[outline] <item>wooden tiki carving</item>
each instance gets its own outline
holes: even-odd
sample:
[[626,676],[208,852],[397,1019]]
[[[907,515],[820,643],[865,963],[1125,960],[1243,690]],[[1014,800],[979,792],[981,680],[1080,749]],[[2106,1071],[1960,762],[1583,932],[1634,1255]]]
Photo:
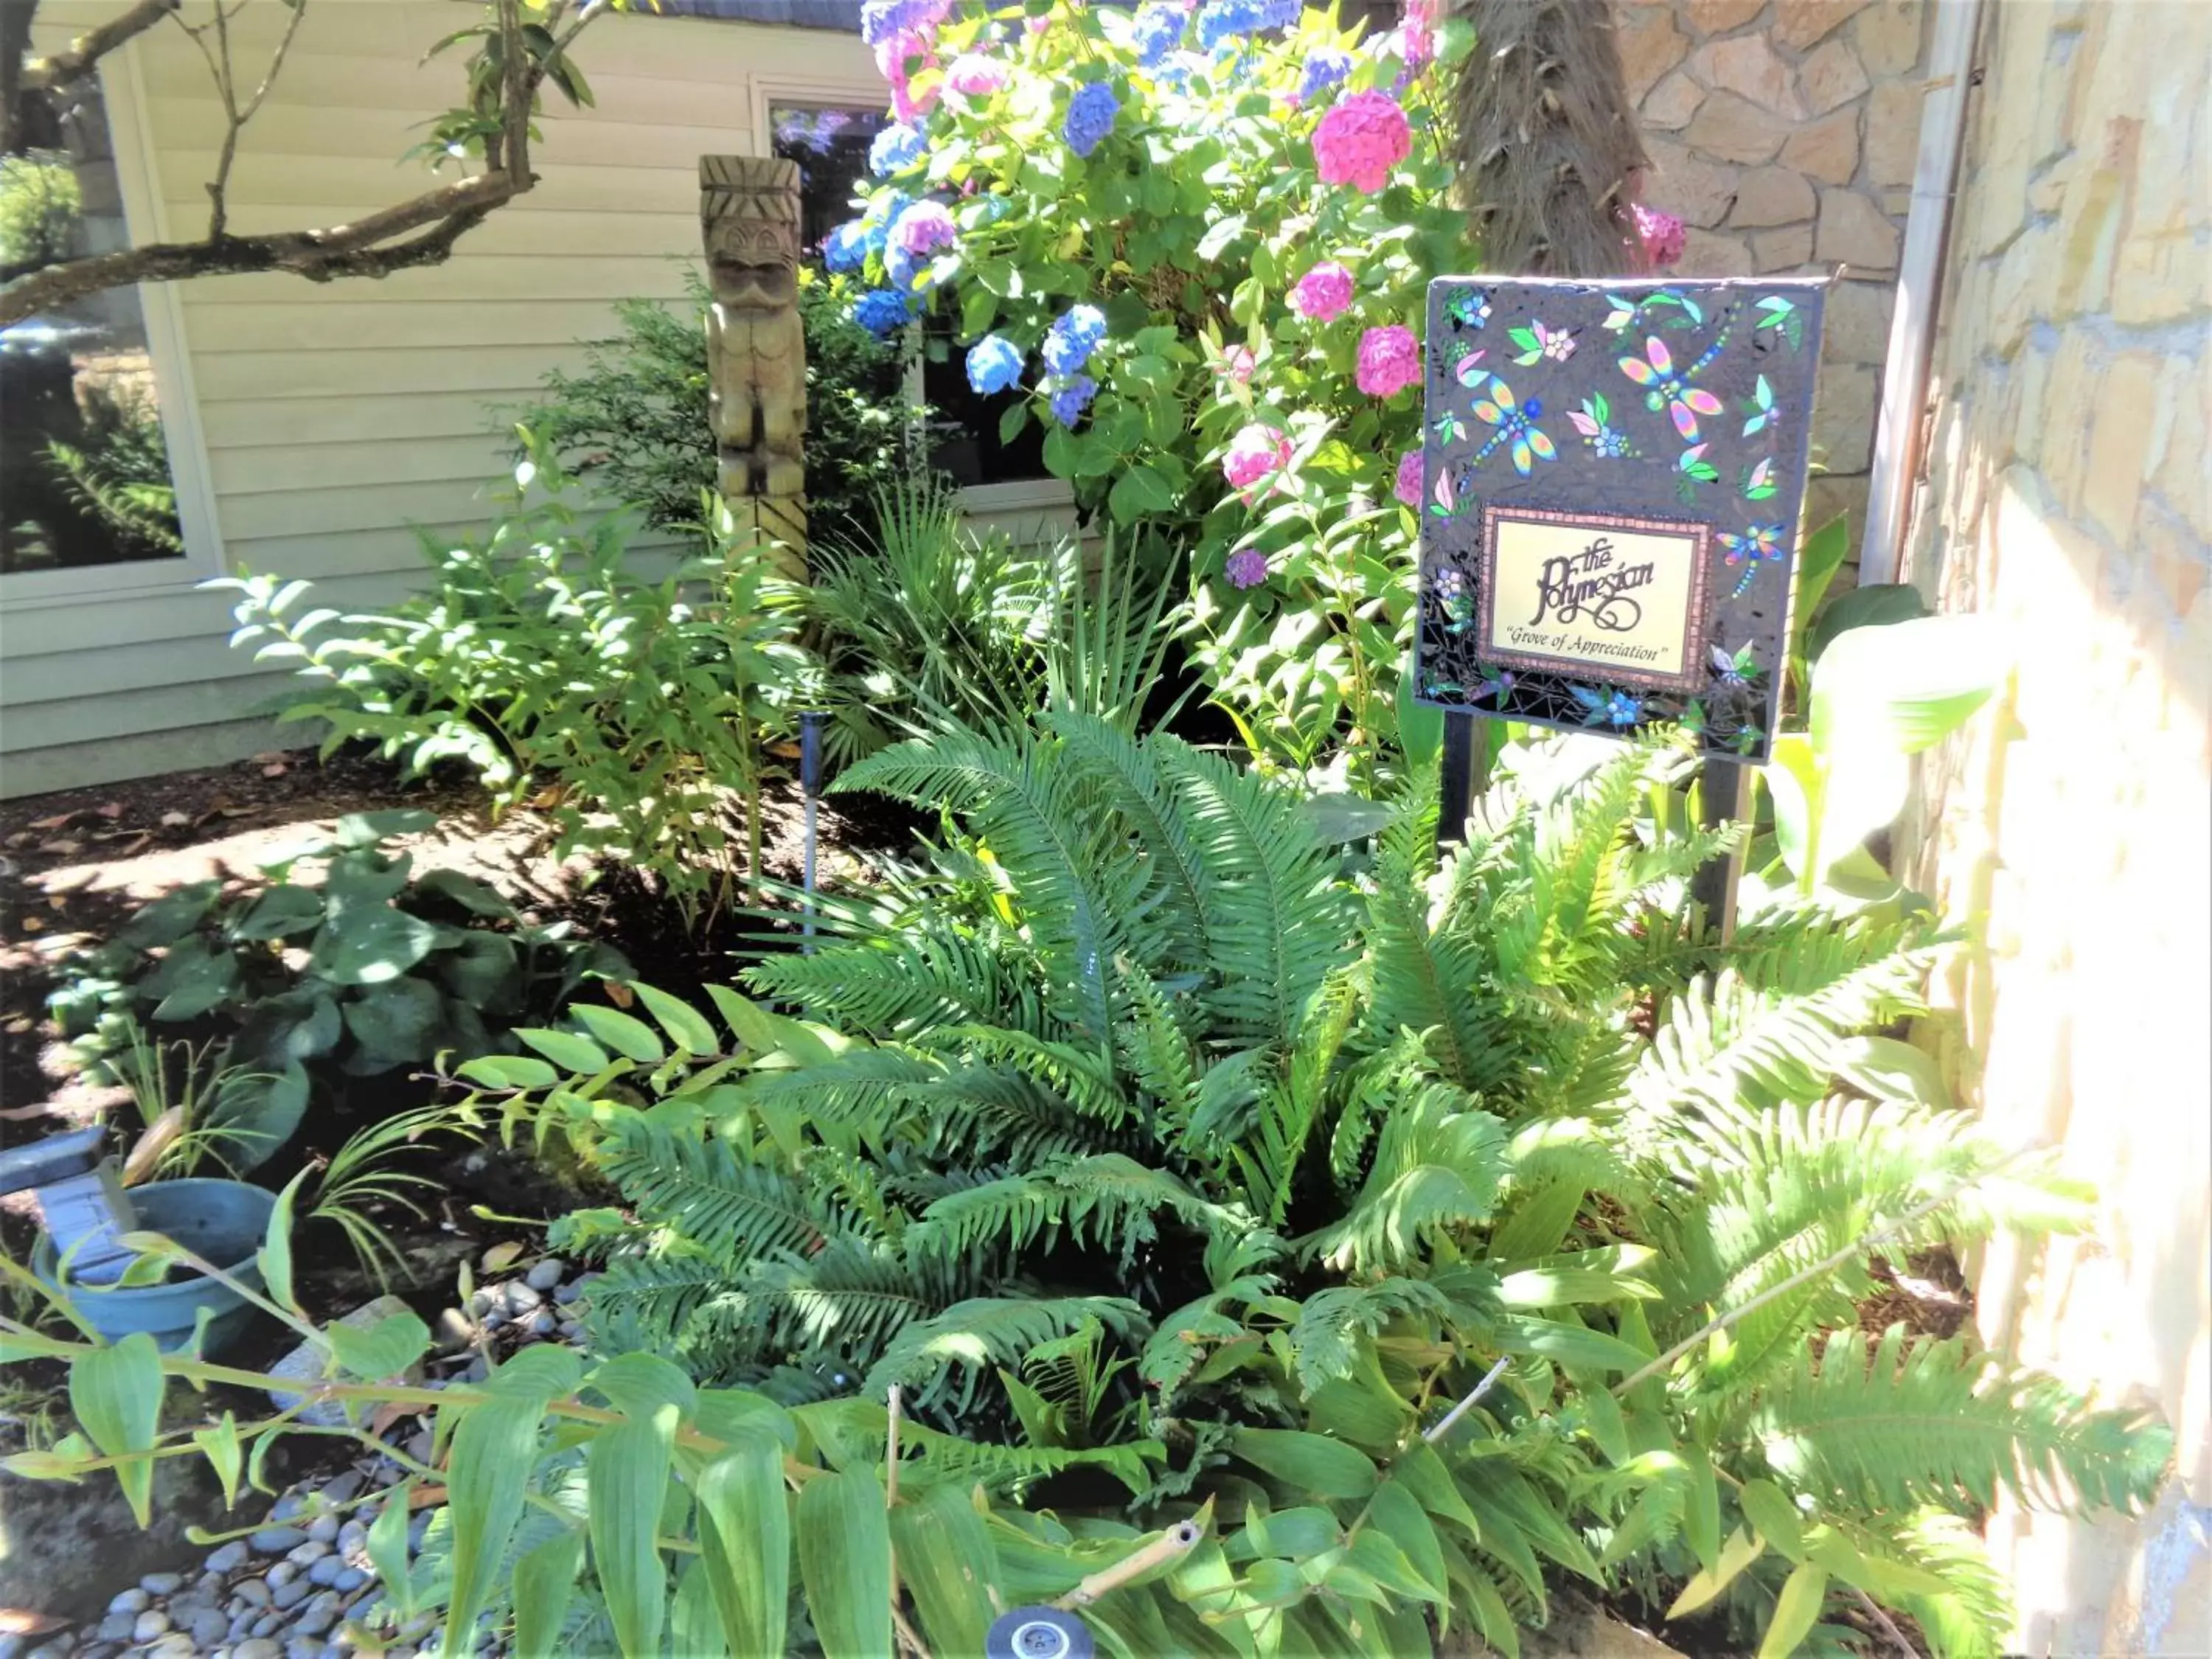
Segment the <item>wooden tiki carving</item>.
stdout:
[[778,561],[793,577],[805,579],[806,540],[803,446],[806,419],[805,341],[796,290],[800,246],[800,178],[797,162],[778,158],[703,156],[700,160],[701,214],[711,301],[708,319],[710,420],[719,451],[718,486],[741,536],[754,534],[785,550]]

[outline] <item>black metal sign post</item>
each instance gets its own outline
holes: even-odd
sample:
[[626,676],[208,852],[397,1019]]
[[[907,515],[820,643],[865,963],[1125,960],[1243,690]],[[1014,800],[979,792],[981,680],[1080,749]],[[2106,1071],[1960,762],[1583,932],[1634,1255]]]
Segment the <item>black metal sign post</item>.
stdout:
[[[1698,735],[1706,760],[1703,812],[1711,823],[1742,814],[1749,767],[1765,760],[1779,708],[1826,278],[1586,281],[1583,279],[1442,277],[1430,286],[1417,699],[1446,710],[1439,839],[1458,839],[1486,767],[1485,717],[1626,738],[1651,725],[1678,724]],[[1735,860],[1699,878],[1699,897],[1721,928],[1731,923]]]

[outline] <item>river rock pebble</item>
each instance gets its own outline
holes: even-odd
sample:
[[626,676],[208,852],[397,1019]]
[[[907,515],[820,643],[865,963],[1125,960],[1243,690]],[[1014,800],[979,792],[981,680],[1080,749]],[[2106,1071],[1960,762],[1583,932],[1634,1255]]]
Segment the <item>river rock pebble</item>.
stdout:
[[524,1278],[524,1283],[533,1291],[543,1292],[555,1289],[568,1274],[568,1265],[559,1259],[549,1257],[540,1261],[532,1267]]
[[287,1526],[264,1528],[251,1534],[248,1542],[256,1553],[271,1555],[281,1555],[309,1540],[306,1530]]
[[168,1632],[172,1622],[168,1615],[159,1610],[150,1609],[137,1616],[132,1632],[133,1639],[142,1642],[149,1642]]
[[510,1281],[501,1288],[501,1305],[510,1318],[525,1316],[535,1310],[540,1304],[542,1298],[538,1291],[523,1281]]
[[231,1659],[283,1659],[283,1650],[279,1644],[264,1638],[249,1638],[234,1648]]
[[174,1595],[184,1583],[184,1574],[174,1572],[163,1572],[147,1575],[139,1580],[139,1588],[153,1596],[164,1596]]
[[111,1600],[107,1610],[112,1613],[129,1613],[134,1615],[151,1606],[152,1594],[142,1586],[135,1586],[118,1594]]
[[336,1514],[326,1514],[318,1517],[308,1528],[309,1540],[329,1544],[336,1541],[342,1522]]

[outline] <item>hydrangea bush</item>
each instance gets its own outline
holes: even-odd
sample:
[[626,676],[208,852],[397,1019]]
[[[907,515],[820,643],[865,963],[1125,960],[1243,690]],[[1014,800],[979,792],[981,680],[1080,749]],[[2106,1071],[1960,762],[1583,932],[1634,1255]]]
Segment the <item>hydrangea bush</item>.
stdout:
[[1458,25],[1432,30],[1418,12],[1399,29],[1370,39],[1291,0],[1158,0],[1131,9],[1085,7],[1072,0],[870,0],[863,16],[902,121],[876,143],[873,181],[825,251],[859,283],[858,320],[886,335],[932,307],[955,319],[969,383],[981,392],[1025,392],[1002,425],[1043,424],[1045,461],[1090,510],[1170,529],[1191,548],[1194,637],[1223,702],[1258,758],[1309,771],[1341,755],[1366,775],[1395,740],[1397,671],[1410,635],[1418,518],[1401,500],[1420,438],[1420,332],[1429,278],[1478,264],[1465,215],[1452,209],[1441,90],[1430,66],[1467,50]]

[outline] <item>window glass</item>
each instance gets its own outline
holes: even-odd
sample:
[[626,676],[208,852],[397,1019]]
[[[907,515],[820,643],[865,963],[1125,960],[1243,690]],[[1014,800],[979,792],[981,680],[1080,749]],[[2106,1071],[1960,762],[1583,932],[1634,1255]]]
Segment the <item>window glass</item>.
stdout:
[[[185,552],[139,290],[128,287],[92,295],[0,331],[0,573],[71,568],[182,556]],[[128,246],[110,135],[96,76],[55,93],[26,93],[19,100],[9,151],[0,159],[0,277],[12,278],[64,259]]]
[[[1042,434],[1031,421],[1010,445],[999,441],[1000,417],[1020,397],[1013,391],[986,398],[973,392],[965,380],[963,352],[954,344],[951,319],[933,315],[926,325],[919,396],[935,415],[929,429],[932,459],[961,486],[1036,479],[1048,476],[1042,459]],[[796,102],[770,106],[772,153],[799,162],[801,173],[801,232],[805,246],[813,253],[831,229],[851,216],[854,191],[866,177],[869,144],[890,119],[881,108]]]

